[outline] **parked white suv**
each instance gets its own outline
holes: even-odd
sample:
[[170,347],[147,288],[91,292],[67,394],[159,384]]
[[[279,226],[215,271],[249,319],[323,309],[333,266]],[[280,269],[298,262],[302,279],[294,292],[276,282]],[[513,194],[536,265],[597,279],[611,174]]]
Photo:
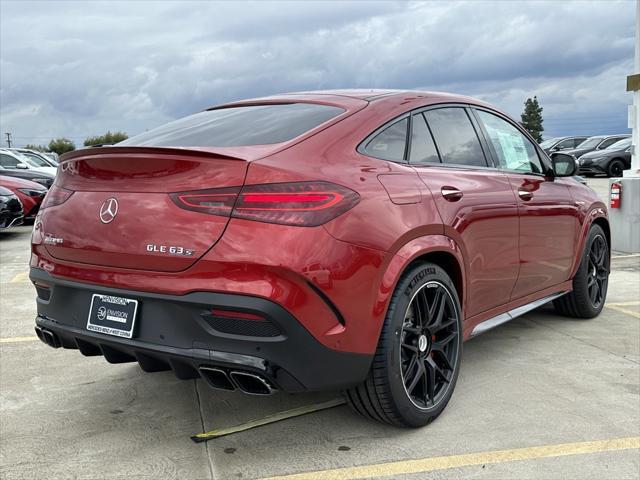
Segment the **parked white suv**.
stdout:
[[38,157],[29,157],[19,152],[8,149],[0,149],[0,166],[6,169],[16,169],[33,170],[51,174],[55,176],[57,171],[57,169]]

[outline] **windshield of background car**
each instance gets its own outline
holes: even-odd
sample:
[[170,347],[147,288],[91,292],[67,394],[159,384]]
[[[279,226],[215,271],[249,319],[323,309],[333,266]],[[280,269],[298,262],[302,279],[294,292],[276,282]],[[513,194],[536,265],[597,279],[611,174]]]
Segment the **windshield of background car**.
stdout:
[[130,146],[229,147],[274,144],[290,140],[343,113],[345,109],[325,105],[298,103],[286,104],[259,105],[223,108],[205,111],[183,118],[130,138],[116,145],[120,146]]
[[591,137],[589,138],[579,145],[579,148],[595,148],[603,139],[603,137]]
[[546,149],[544,148],[548,148],[554,145],[559,139],[560,138],[552,138],[544,141],[539,144],[541,148]]
[[605,150],[623,150],[627,148],[631,145],[631,138],[627,138],[620,140],[607,147]]
[[24,157],[29,164],[35,167],[51,167],[51,165],[46,161],[42,158],[35,154],[34,154],[27,152],[20,152],[22,156],[23,157]]

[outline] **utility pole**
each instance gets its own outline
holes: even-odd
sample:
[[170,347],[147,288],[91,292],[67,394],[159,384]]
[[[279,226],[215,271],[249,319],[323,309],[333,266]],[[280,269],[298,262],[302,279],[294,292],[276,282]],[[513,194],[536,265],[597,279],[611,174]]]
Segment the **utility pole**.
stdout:
[[11,148],[12,145],[11,134],[10,132],[6,132],[5,134],[7,138],[7,140],[6,140],[8,148]]

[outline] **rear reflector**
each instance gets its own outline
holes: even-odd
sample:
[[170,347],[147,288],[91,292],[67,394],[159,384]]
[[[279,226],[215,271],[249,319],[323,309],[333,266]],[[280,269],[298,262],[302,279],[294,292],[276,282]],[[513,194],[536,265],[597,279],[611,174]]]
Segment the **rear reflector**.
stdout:
[[177,193],[171,194],[173,201],[181,208],[198,212],[270,223],[301,226],[318,226],[335,218],[355,206],[359,201],[359,194],[345,187],[327,182],[297,182],[259,185],[247,185],[241,188],[230,188]]
[[50,188],[45,197],[40,207],[41,210],[46,208],[51,207],[62,204],[69,199],[74,192],[70,190],[60,187],[54,185]]
[[247,320],[260,321],[267,321],[265,318],[259,315],[244,312],[225,310],[212,309],[211,312],[215,317],[234,318]]

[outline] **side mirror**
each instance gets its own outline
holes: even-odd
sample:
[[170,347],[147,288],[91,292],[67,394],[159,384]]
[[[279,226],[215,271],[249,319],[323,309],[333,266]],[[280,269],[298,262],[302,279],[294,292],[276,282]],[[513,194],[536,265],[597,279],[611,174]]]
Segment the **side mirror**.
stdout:
[[556,177],[567,177],[574,176],[577,172],[578,168],[576,158],[572,155],[560,153],[553,153],[551,156],[553,171]]
[[561,147],[559,146],[555,146],[550,150],[555,151],[561,150]]
[[26,165],[21,163],[19,164],[17,164],[15,168],[20,169],[26,169],[30,168]]

